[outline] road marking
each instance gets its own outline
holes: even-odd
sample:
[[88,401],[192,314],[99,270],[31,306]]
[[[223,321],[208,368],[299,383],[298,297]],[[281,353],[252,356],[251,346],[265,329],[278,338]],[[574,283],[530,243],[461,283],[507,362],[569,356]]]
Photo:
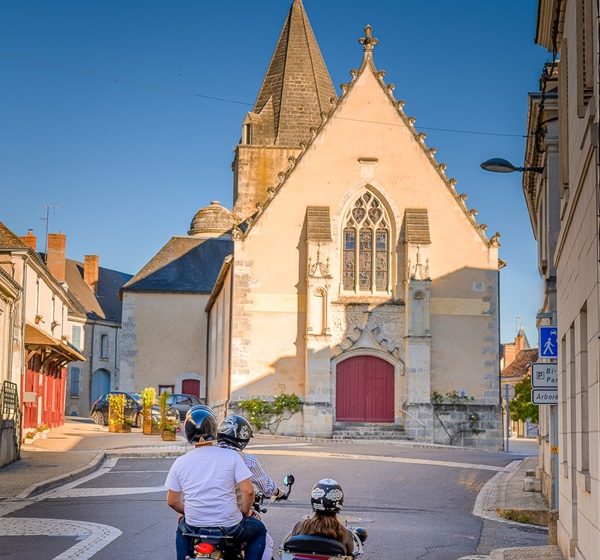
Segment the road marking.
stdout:
[[310,443],[282,443],[278,444],[264,444],[252,445],[247,448],[250,453],[254,449],[262,448],[281,447],[316,447]]
[[111,526],[94,523],[60,519],[36,518],[0,518],[0,536],[48,536],[73,537],[81,540],[59,555],[53,560],[71,560],[76,558],[80,560],[87,560],[122,534],[120,530]]
[[415,464],[453,468],[472,469],[496,472],[504,472],[506,467],[500,467],[481,464],[467,463],[433,460],[383,456],[340,453],[328,452],[306,451],[302,450],[296,451],[259,449],[254,453],[258,455],[279,455],[299,457],[325,458],[340,459],[348,459],[366,461],[373,461],[410,464]]
[[52,498],[71,498],[94,497],[108,496],[125,495],[140,494],[158,492],[163,492],[167,491],[164,485],[159,486],[145,487],[127,487],[105,488],[75,488],[66,490],[58,495],[52,496]]

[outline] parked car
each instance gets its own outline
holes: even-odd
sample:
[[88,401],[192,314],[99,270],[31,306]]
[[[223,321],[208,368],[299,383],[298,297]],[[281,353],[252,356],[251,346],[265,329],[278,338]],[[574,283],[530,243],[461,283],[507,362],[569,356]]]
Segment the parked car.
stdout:
[[188,394],[172,394],[168,396],[167,402],[168,406],[178,411],[180,419],[184,420],[187,412],[191,407],[200,404],[204,404],[204,399],[201,399],[196,396]]
[[[98,425],[107,425],[109,416],[108,411],[109,405],[108,400],[108,396],[112,394],[121,394],[125,395],[125,417],[130,418],[134,426],[141,428],[143,425],[142,402],[139,394],[119,391],[112,391],[103,395],[92,404],[90,416]],[[167,411],[167,419],[173,422],[179,422],[179,412],[173,408],[169,407]],[[159,408],[156,404],[152,410],[152,417],[158,422],[160,418],[160,412]]]

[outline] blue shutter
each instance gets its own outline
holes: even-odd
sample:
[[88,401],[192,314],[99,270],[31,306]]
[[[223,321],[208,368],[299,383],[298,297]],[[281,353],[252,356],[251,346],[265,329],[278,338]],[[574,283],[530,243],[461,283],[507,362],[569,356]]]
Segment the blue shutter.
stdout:
[[80,367],[71,367],[70,372],[70,397],[79,397],[80,391],[79,385],[80,373]]

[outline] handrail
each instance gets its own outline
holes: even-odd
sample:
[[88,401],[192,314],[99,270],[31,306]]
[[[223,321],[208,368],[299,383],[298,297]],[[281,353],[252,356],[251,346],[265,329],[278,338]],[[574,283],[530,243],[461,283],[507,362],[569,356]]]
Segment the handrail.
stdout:
[[427,428],[427,424],[417,418],[411,414],[406,410],[403,408],[402,407],[401,412],[408,416],[415,421],[420,424],[424,427]]

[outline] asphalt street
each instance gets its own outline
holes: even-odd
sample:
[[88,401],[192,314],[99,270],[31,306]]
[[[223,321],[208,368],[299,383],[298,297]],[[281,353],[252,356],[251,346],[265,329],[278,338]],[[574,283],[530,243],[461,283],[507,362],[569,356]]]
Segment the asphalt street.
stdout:
[[[488,552],[493,547],[546,544],[545,530],[483,520],[471,514],[479,490],[495,473],[520,456],[471,450],[418,448],[377,444],[354,444],[342,445],[289,443],[269,444],[258,442],[253,449],[258,457],[278,481],[291,472],[296,478],[290,502],[272,504],[263,518],[277,545],[301,516],[310,512],[309,491],[315,481],[325,477],[335,478],[342,484],[346,495],[344,513],[350,526],[364,526],[369,532],[365,558],[399,560],[454,560],[468,554]],[[42,560],[92,557],[96,560],[174,558],[174,532],[176,516],[166,505],[162,485],[173,459],[114,459],[97,473],[41,496],[32,502],[0,504],[0,536],[0,549],[0,556],[26,560]]]

